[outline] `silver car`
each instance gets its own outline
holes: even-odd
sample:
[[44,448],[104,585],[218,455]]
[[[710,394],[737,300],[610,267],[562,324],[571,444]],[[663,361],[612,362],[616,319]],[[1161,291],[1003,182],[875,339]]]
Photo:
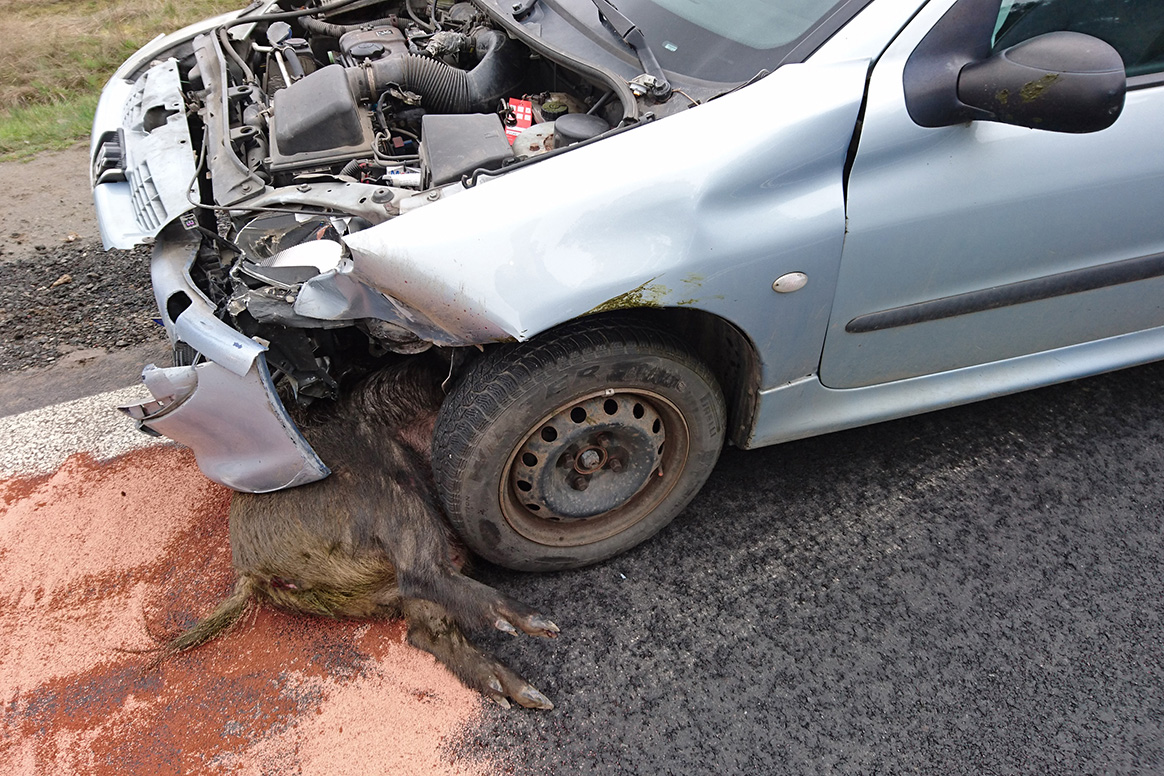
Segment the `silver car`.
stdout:
[[126,409],[142,427],[189,445],[208,477],[237,490],[263,492],[309,483],[329,474],[290,418],[288,404],[327,401],[353,376],[432,350],[451,370],[433,441],[434,480],[449,518],[473,551],[508,567],[538,570],[569,568],[606,558],[651,536],[685,507],[713,468],[723,443],[752,448],[914,414],[1159,359],[1164,347],[1164,5],[1155,0],[346,0],[301,9],[277,0],[211,20],[149,44],[117,72],[102,94],[92,137],[93,192],[106,247],[153,243],[152,280],[176,364],[142,373],[155,401]]

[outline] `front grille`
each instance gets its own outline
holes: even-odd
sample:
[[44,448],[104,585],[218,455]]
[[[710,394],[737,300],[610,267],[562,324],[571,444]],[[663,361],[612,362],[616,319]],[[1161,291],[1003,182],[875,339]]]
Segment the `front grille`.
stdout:
[[164,224],[166,211],[151,173],[149,163],[145,159],[127,172],[130,185],[131,199],[136,220],[143,231],[154,232]]

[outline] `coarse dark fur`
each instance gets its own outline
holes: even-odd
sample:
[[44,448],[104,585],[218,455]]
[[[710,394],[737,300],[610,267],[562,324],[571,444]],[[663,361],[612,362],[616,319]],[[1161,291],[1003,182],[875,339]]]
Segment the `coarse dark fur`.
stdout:
[[462,630],[492,627],[507,632],[553,637],[559,629],[538,612],[461,573],[465,553],[452,535],[433,494],[429,453],[432,429],[441,399],[442,366],[435,358],[412,357],[365,378],[333,406],[297,417],[304,436],[334,472],[328,478],[308,485],[267,494],[234,494],[230,510],[230,544],[238,580],[233,592],[215,611],[163,647],[163,657],[208,642],[236,623],[253,602],[264,601],[286,610],[324,616],[364,618],[402,615],[408,624],[408,641],[448,666],[464,683],[505,706],[510,699],[525,707],[553,708],[549,700],[517,674],[471,643]]

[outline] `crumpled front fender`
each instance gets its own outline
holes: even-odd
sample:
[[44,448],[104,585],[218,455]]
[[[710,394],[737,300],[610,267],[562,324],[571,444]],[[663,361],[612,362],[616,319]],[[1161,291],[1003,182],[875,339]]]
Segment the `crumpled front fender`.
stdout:
[[844,233],[843,165],[863,93],[868,60],[819,65],[787,65],[757,83],[686,112],[630,130],[494,178],[483,176],[475,187],[344,238],[360,278],[464,342],[480,343],[514,338],[522,341],[575,316],[625,307],[684,305],[711,311],[749,329],[771,327],[771,282],[782,271],[805,271],[812,277],[809,288],[780,302],[788,317],[806,319],[822,332],[827,321],[829,277],[835,273]]

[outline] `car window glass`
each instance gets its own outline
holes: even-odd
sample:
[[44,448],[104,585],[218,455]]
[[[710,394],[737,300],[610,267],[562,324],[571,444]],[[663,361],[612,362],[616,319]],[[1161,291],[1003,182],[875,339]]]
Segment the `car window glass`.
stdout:
[[789,43],[805,33],[827,12],[835,5],[835,0],[784,0],[776,4],[768,0],[734,0],[717,4],[698,0],[651,0],[654,4],[705,29],[723,37],[756,49],[771,49]]
[[994,50],[999,51],[1041,34],[1057,31],[1071,31],[1092,35],[1112,45],[1122,56],[1129,77],[1164,71],[1164,3],[1159,0],[1004,0],[995,33]]
[[838,25],[870,0],[615,0],[616,8],[639,26],[664,70],[710,81],[737,82],[749,79],[760,71],[773,69],[802,42],[832,25]]

